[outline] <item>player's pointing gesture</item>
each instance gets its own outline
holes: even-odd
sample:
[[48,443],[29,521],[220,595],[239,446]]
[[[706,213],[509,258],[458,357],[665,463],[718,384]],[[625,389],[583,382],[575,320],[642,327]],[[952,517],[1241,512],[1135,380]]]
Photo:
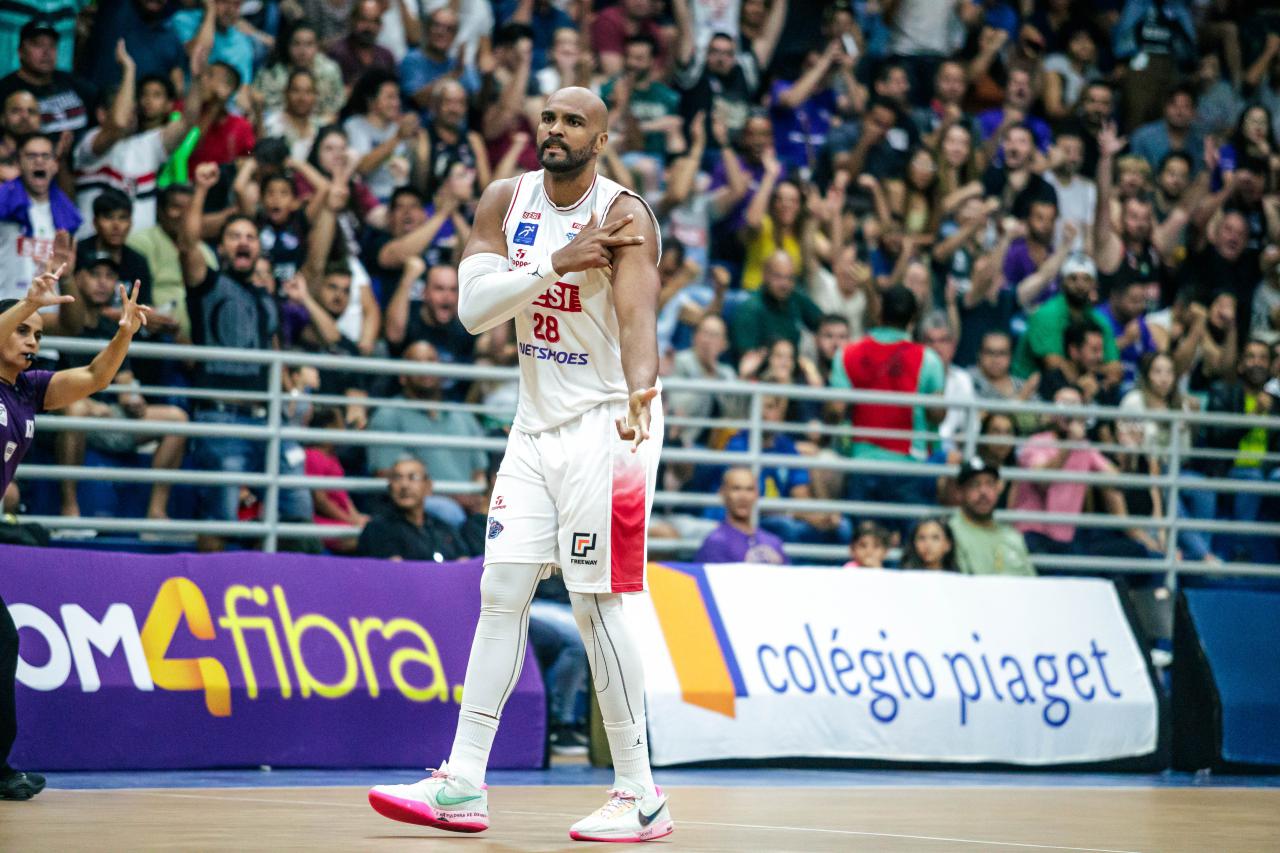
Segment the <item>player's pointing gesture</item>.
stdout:
[[612,248],[644,243],[644,236],[629,236],[617,235],[618,231],[631,223],[634,217],[630,214],[613,222],[602,225],[597,225],[597,214],[593,212],[588,222],[575,239],[552,255],[551,260],[552,266],[557,273],[563,274],[610,266],[612,262]]

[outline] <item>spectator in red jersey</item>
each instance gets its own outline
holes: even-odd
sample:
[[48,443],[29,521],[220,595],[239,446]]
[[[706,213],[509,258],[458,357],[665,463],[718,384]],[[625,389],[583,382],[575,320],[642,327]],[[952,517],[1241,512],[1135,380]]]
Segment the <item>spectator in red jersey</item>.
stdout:
[[200,125],[202,129],[200,140],[188,162],[192,175],[198,165],[208,162],[225,165],[252,154],[256,142],[256,135],[252,124],[244,117],[230,111],[228,105],[242,84],[240,73],[230,63],[214,62],[209,65],[200,86],[206,98]]
[[[830,384],[835,387],[868,391],[892,391],[919,394],[940,394],[944,386],[945,370],[941,359],[931,349],[911,341],[910,332],[918,313],[916,296],[899,284],[883,294],[880,324],[859,340],[847,345],[833,366]],[[851,421],[855,430],[927,431],[942,420],[947,410],[897,405],[858,403],[851,405]],[[904,476],[901,470],[892,474],[860,473],[848,479],[849,499],[857,501],[880,501],[909,504],[931,502],[925,494],[930,482],[918,477]],[[855,434],[852,450],[853,458],[892,461],[906,468],[926,458],[926,442],[919,438]],[[901,529],[901,521],[895,520],[885,526]]]

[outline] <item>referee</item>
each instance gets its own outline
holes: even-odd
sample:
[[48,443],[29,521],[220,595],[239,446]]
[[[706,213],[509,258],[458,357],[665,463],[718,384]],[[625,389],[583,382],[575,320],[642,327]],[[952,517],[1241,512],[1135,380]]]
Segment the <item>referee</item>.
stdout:
[[[136,281],[130,294],[121,284],[122,312],[117,333],[88,366],[54,372],[28,369],[38,354],[45,321],[40,311],[74,301],[74,296],[58,294],[62,265],[56,271],[47,270],[33,280],[23,300],[0,300],[0,445],[4,446],[0,468],[0,496],[13,480],[17,467],[35,438],[35,417],[40,412],[59,409],[107,388],[119,370],[134,334],[144,325],[150,308],[136,304],[140,284]],[[6,763],[17,733],[15,694],[19,636],[7,607],[0,597],[0,799],[28,800],[44,789],[45,779],[40,774],[16,770]]]

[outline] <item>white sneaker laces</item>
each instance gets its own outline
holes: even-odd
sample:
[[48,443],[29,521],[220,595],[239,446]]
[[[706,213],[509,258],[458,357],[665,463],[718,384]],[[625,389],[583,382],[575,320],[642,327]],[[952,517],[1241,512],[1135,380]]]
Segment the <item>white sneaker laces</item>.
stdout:
[[601,808],[599,813],[602,818],[608,819],[633,807],[639,802],[640,796],[633,792],[621,789],[610,789],[608,802]]

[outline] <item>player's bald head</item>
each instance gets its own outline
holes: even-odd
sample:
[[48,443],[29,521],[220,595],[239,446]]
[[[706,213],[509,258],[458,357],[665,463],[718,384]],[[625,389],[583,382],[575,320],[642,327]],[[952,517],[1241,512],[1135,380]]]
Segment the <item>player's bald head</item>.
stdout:
[[553,93],[547,100],[546,108],[558,111],[570,111],[583,115],[588,121],[593,132],[606,132],[608,124],[608,110],[602,99],[589,89],[575,86],[563,88]]

